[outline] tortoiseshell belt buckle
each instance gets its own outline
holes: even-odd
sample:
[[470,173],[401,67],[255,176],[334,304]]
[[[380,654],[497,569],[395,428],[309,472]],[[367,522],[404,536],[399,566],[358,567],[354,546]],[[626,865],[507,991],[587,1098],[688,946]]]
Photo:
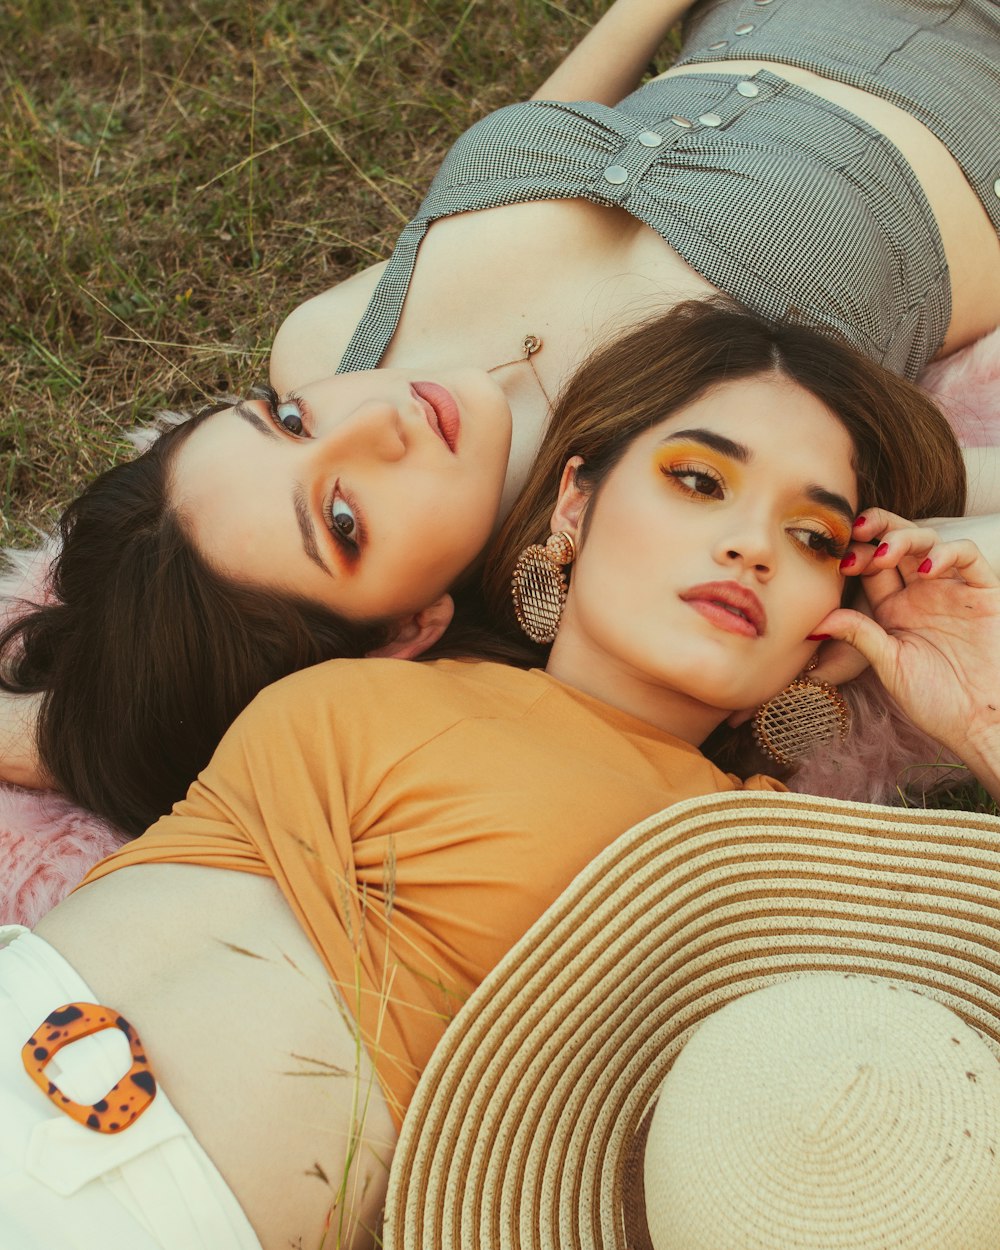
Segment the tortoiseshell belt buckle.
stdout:
[[[22,1049],[22,1061],[28,1074],[52,1103],[76,1122],[97,1132],[111,1134],[120,1132],[131,1126],[153,1101],[157,1089],[156,1082],[137,1033],[125,1018],[109,1008],[96,1004],[77,1002],[64,1005],[48,1015]],[[62,1048],[73,1042],[109,1028],[118,1028],[128,1040],[133,1058],[131,1067],[103,1098],[91,1105],[78,1103],[67,1097],[44,1073],[45,1067]]]

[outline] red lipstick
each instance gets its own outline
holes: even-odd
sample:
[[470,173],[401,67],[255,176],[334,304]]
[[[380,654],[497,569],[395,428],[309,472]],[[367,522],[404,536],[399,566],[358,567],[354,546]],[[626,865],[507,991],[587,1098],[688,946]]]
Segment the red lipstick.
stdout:
[[691,588],[680,595],[681,600],[688,603],[706,619],[723,630],[749,637],[761,637],[766,631],[766,613],[758,597],[750,590],[734,582],[707,582]]

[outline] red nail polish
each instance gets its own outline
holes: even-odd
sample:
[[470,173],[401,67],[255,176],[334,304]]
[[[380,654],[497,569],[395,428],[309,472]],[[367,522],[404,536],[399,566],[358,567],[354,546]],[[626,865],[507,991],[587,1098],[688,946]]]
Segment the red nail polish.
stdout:
[[865,523],[867,519],[866,515],[862,514],[855,519],[853,523],[854,528],[859,527]]
[[821,641],[830,639],[832,636],[825,633],[820,633],[818,634],[813,634],[807,635],[807,640],[816,641]]
[[877,548],[874,554],[876,559],[877,558],[881,557],[888,553],[888,544],[883,541]]
[[857,559],[856,553],[852,552],[848,552],[841,560],[839,566],[841,570],[849,568],[855,564]]
[[924,574],[929,573],[932,568],[932,561],[928,558],[921,563],[918,568],[918,572]]

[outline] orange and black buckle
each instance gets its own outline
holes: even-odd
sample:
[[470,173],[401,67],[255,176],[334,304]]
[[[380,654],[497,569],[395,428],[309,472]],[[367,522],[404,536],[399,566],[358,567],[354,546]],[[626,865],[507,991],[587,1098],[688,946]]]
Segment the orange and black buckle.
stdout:
[[[97,1132],[113,1134],[130,1127],[152,1102],[156,1094],[157,1085],[138,1035],[126,1019],[111,1009],[95,1004],[78,1002],[65,1005],[50,1013],[22,1049],[22,1060],[29,1075],[54,1105],[78,1123]],[[103,1098],[91,1105],[78,1103],[67,1097],[45,1074],[45,1067],[62,1048],[75,1041],[109,1028],[118,1028],[128,1040],[133,1058],[131,1067]]]

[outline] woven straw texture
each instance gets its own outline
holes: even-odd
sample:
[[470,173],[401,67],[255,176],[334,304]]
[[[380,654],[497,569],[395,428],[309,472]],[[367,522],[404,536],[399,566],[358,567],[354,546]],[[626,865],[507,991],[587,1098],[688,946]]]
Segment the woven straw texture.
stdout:
[[622,1193],[629,1147],[659,1086],[693,1027],[724,1004],[746,993],[806,972],[833,971],[883,977],[912,986],[959,1013],[1000,1057],[1000,821],[991,817],[854,805],[790,794],[737,793],[708,796],[676,805],[630,830],[588,867],[493,971],[460,1012],[432,1057],[403,1127],[390,1176],[384,1235],[385,1250],[506,1248],[625,1249]]
[[681,1051],[657,1097],[644,1160],[646,1211],[653,1244],[676,1250],[877,1250],[996,1250],[1000,1223],[1000,1065],[985,1043],[951,1011],[912,989],[884,979],[815,972],[742,996],[704,1021]]

